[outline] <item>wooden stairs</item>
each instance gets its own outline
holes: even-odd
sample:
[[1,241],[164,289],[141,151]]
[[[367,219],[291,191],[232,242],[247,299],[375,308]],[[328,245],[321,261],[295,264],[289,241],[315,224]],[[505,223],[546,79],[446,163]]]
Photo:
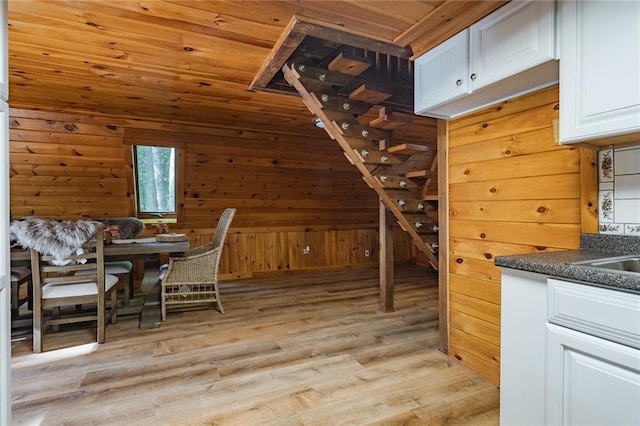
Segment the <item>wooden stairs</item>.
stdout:
[[[413,115],[405,113],[395,113],[382,103],[391,96],[388,89],[374,86],[367,82],[358,83],[354,66],[337,67],[332,70],[314,67],[307,64],[288,63],[281,68],[286,80],[301,96],[308,109],[322,122],[329,137],[339,144],[348,160],[360,171],[366,183],[375,191],[386,208],[393,214],[401,228],[411,236],[418,249],[423,252],[432,268],[438,270],[437,245],[437,190],[433,191],[435,180],[437,176],[437,158],[427,145],[399,140],[400,129],[411,124]],[[345,87],[350,91],[345,94]],[[346,72],[335,71],[336,68]]]

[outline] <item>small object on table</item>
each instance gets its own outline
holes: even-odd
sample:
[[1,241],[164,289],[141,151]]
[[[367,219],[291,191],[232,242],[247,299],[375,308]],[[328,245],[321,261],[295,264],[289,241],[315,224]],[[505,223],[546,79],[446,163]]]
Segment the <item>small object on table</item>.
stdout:
[[156,237],[156,241],[159,242],[175,242],[188,241],[187,234],[167,233],[165,234],[157,234]]

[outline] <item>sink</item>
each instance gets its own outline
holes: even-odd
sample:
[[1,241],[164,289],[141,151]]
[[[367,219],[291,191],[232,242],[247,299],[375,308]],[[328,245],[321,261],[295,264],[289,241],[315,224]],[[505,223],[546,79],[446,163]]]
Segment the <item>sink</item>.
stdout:
[[601,269],[610,270],[613,272],[619,272],[636,274],[640,274],[640,255],[628,255],[624,256],[621,256],[597,259],[572,263],[572,265]]

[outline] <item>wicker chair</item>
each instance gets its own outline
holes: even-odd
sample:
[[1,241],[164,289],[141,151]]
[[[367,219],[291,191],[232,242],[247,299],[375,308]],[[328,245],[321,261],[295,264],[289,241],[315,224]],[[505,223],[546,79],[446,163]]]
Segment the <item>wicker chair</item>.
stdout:
[[220,218],[212,242],[191,250],[181,257],[170,257],[168,267],[165,272],[161,274],[160,280],[161,284],[161,315],[162,321],[166,320],[167,305],[181,305],[185,307],[197,307],[204,305],[214,304],[223,315],[224,311],[221,302],[218,287],[218,272],[221,254],[225,238],[231,222],[236,212],[236,208],[229,208],[224,211]]
[[[33,285],[33,352],[40,353],[43,349],[43,336],[46,329],[51,326],[56,331],[63,324],[93,321],[97,321],[97,343],[105,343],[105,326],[109,321],[114,324],[117,322],[117,311],[116,286],[119,280],[116,276],[105,274],[104,261],[104,235],[102,225],[98,225],[93,239],[83,246],[83,253],[69,256],[70,263],[56,266],[50,263],[55,257],[40,254],[35,250],[31,250],[31,258]],[[78,311],[77,306],[85,304],[95,304],[97,309],[90,312]],[[61,306],[74,306],[77,308],[62,316]],[[45,317],[45,309],[52,309],[51,317]],[[91,271],[85,275],[74,275],[83,270]],[[110,305],[107,310],[106,299],[111,298]]]

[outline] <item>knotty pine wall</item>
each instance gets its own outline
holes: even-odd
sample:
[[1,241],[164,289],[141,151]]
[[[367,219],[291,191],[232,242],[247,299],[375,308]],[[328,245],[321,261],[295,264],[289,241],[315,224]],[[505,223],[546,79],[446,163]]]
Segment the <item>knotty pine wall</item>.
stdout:
[[[231,228],[221,262],[221,278],[248,277],[256,274],[292,270],[335,268],[377,262],[378,248],[378,199],[336,144],[310,122],[308,134],[300,135],[105,118],[79,114],[65,114],[30,110],[10,109],[10,206],[12,219],[31,215],[70,220],[104,217],[120,217],[133,215],[134,204],[131,181],[132,176],[130,146],[142,143],[181,147],[185,152],[184,203],[180,223],[170,225],[171,232],[186,233],[193,247],[210,241],[221,212],[228,207],[236,207],[238,211]],[[394,232],[396,261],[411,260],[413,244],[403,231]],[[312,251],[304,256],[303,247],[309,245]],[[371,250],[371,257],[364,257],[364,249]]]
[[575,147],[554,145],[552,120],[559,118],[558,90],[556,86],[450,121],[448,136],[448,257],[448,290],[449,354],[495,383],[499,385],[500,349],[500,298],[501,268],[494,266],[494,256],[578,248],[580,232],[597,232],[596,152]]

